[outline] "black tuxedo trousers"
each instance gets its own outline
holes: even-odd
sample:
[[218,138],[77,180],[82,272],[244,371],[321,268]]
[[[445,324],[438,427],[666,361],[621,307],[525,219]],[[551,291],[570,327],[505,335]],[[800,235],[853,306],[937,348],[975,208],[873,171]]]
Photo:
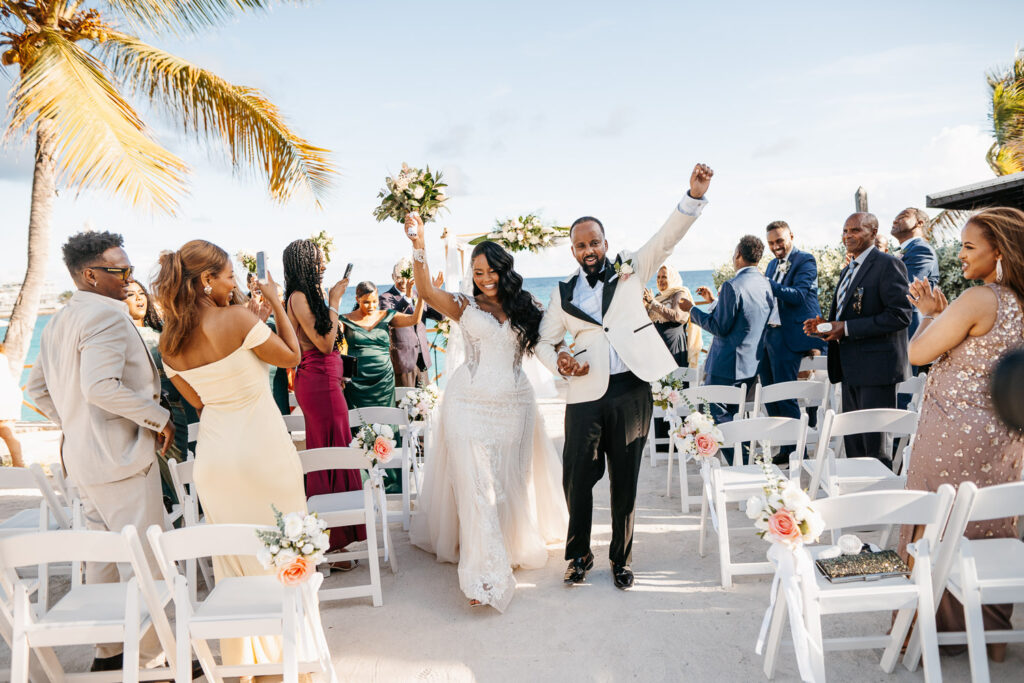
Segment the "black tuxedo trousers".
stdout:
[[590,552],[593,509],[593,488],[603,476],[607,462],[610,486],[612,536],[608,556],[612,564],[630,564],[634,521],[634,512],[638,477],[653,410],[651,386],[629,371],[610,376],[608,389],[599,400],[566,405],[565,418],[565,443],[563,451],[563,485],[569,513],[569,524],[565,554],[566,561],[585,556]]

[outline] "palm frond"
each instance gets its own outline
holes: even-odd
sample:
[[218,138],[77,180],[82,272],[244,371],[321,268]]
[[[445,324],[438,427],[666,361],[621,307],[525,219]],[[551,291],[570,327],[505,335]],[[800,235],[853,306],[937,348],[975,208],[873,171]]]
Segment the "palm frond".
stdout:
[[931,219],[925,229],[925,236],[928,241],[940,243],[959,239],[960,230],[972,213],[971,211],[953,210],[943,210]]
[[177,205],[175,196],[184,191],[185,163],[150,138],[137,114],[112,85],[102,64],[55,30],[43,27],[40,31],[38,47],[33,60],[24,69],[12,95],[8,135],[39,120],[48,119],[53,122],[58,164],[63,180],[71,185],[105,190],[126,199],[131,203],[173,214]]
[[195,33],[209,28],[218,26],[241,14],[253,11],[265,11],[275,4],[303,4],[304,0],[269,0],[107,0],[106,4],[126,19],[134,26],[156,33]]
[[103,55],[114,73],[138,92],[166,109],[186,131],[224,142],[236,171],[245,166],[266,175],[270,195],[277,201],[283,202],[307,191],[318,206],[328,190],[334,170],[328,158],[328,150],[313,146],[290,129],[277,108],[256,89],[234,85],[210,72],[126,34],[111,32],[103,46]]

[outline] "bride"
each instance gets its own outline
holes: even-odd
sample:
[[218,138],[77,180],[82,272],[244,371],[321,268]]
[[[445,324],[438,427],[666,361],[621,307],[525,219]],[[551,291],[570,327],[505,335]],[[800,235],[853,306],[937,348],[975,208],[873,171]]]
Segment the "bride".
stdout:
[[464,293],[453,295],[433,286],[425,259],[423,222],[411,214],[406,223],[417,227],[413,253],[416,288],[426,303],[453,320],[452,342],[464,344],[465,362],[452,368],[440,408],[441,418],[431,435],[433,447],[427,460],[424,487],[410,533],[412,543],[436,555],[439,561],[457,562],[460,587],[473,605],[489,605],[503,612],[512,598],[516,585],[513,568],[543,568],[548,558],[546,544],[564,541],[568,518],[561,486],[561,464],[545,432],[532,388],[522,368],[522,359],[536,347],[543,310],[539,303],[522,288],[523,278],[513,270],[512,256],[494,242],[483,242],[472,251],[471,274],[463,282]]

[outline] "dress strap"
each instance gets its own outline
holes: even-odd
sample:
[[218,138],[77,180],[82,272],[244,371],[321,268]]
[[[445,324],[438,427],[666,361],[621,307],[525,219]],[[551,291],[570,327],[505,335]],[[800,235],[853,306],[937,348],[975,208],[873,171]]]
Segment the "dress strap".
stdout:
[[179,375],[180,373],[168,365],[164,361],[163,367],[165,374],[168,378],[171,378]]
[[268,325],[262,321],[258,321],[250,330],[243,341],[242,347],[248,349],[252,349],[263,344],[270,338],[272,331]]

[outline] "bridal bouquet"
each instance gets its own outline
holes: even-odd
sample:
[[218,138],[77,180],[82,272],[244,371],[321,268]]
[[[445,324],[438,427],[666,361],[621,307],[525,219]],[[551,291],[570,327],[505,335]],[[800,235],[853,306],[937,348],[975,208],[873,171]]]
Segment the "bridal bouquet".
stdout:
[[447,197],[445,190],[447,184],[442,181],[441,171],[432,172],[428,166],[423,170],[410,167],[403,162],[401,171],[395,176],[385,178],[385,188],[381,189],[378,196],[383,201],[372,213],[379,223],[390,218],[403,224],[408,213],[417,213],[425,223],[434,220],[439,211],[444,208]]
[[664,410],[670,410],[674,411],[682,399],[681,392],[684,384],[683,380],[671,374],[670,374],[659,380],[652,383],[652,394],[655,406]]
[[448,342],[451,331],[451,323],[449,318],[444,318],[436,323],[436,328],[437,334],[441,337],[440,342],[440,346],[444,348],[448,347]]
[[537,252],[544,248],[555,245],[559,241],[568,237],[569,228],[558,226],[545,226],[535,214],[527,215],[496,222],[495,228],[489,233],[473,240],[469,244],[477,244],[486,240],[494,241],[502,246],[510,252],[528,251]]
[[746,503],[746,515],[752,519],[760,537],[771,542],[795,549],[803,544],[816,542],[824,530],[824,520],[811,506],[811,500],[807,493],[801,489],[798,481],[783,479],[774,473],[766,458],[761,454],[758,458],[767,480],[763,488],[763,494],[750,497]]
[[394,431],[390,425],[382,424],[364,424],[357,433],[351,445],[364,451],[374,466],[385,464],[392,458],[397,444]]
[[325,263],[329,263],[331,259],[331,254],[334,249],[334,239],[325,230],[321,230],[318,234],[313,235],[308,239],[318,246],[323,254]]
[[235,256],[238,261],[249,273],[254,274],[257,272],[257,261],[256,256],[251,252],[242,250],[237,252]]
[[425,387],[415,389],[407,393],[399,402],[398,407],[405,409],[411,420],[416,421],[425,421],[437,404],[439,396],[437,385],[430,384]]
[[314,513],[305,515],[295,512],[284,515],[272,504],[277,529],[260,529],[256,531],[257,536],[264,545],[257,553],[257,558],[265,569],[275,568],[278,581],[286,585],[296,585],[308,579],[312,574],[316,565],[323,561],[324,555],[330,544],[329,534],[326,530],[326,523]]
[[715,455],[720,449],[724,436],[711,417],[705,403],[700,410],[691,405],[691,413],[679,424],[670,431],[670,437],[674,439],[681,453],[694,457],[708,458]]

